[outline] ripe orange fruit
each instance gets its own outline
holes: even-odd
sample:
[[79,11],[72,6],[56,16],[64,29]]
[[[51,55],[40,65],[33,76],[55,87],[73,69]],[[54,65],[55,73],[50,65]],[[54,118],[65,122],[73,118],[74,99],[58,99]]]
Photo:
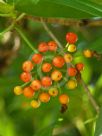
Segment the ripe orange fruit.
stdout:
[[40,52],[44,52],[48,51],[48,44],[45,42],[41,42],[38,46],[39,53]]
[[55,81],[58,81],[62,79],[62,73],[58,70],[54,70],[51,74],[51,79]]
[[38,80],[33,80],[30,85],[31,88],[35,91],[39,90],[41,87],[41,82]]
[[41,79],[41,83],[43,87],[48,87],[52,85],[52,81],[50,77],[46,76]]
[[36,64],[38,64],[42,62],[43,58],[43,56],[41,54],[37,53],[38,54],[34,54],[32,57],[32,61]]
[[29,82],[30,81],[32,77],[30,73],[26,72],[23,72],[20,76],[21,80],[24,82]]
[[29,72],[33,69],[33,65],[32,62],[28,60],[29,61],[25,61],[22,66],[22,68],[25,72]]
[[69,96],[66,94],[61,94],[59,97],[59,101],[61,104],[65,104],[69,103]]
[[91,50],[87,49],[83,51],[83,55],[87,58],[91,58],[93,56],[93,52]]
[[84,64],[80,62],[81,63],[78,63],[75,65],[77,70],[80,71],[82,71],[84,68]]
[[78,39],[77,35],[75,33],[71,32],[70,32],[66,34],[66,41],[71,44],[75,43]]
[[25,97],[29,98],[33,97],[35,93],[33,89],[30,87],[26,87],[23,89],[23,93]]
[[65,61],[63,57],[61,56],[55,56],[57,57],[53,58],[53,62],[52,62],[55,67],[62,68],[65,63]]
[[47,73],[48,71],[49,73],[52,68],[51,64],[49,63],[44,63],[42,66],[42,71],[46,73]]
[[76,76],[77,72],[76,68],[72,67],[69,67],[68,70],[68,75],[71,76]]
[[56,51],[57,49],[57,45],[55,41],[52,41],[48,42],[48,47],[50,51]]
[[50,95],[48,93],[44,92],[42,92],[39,96],[39,100],[42,102],[47,103],[50,99]]

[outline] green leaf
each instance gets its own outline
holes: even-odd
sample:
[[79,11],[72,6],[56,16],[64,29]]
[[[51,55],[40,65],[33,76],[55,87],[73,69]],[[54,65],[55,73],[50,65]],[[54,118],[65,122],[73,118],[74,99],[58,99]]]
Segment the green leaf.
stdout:
[[88,18],[98,16],[102,17],[102,9],[101,5],[98,4],[94,2],[90,1],[86,0],[88,1],[76,0],[53,0],[55,1],[47,0],[23,0],[25,1],[20,0],[16,0],[14,1],[15,7],[15,9],[20,12],[24,12],[31,15],[45,17],[54,17],[71,18]]
[[0,2],[0,13],[2,13],[6,14],[12,12],[14,8],[13,6],[5,3]]
[[94,136],[101,136],[102,134],[102,106],[100,112],[98,119],[96,123],[96,127],[95,134]]

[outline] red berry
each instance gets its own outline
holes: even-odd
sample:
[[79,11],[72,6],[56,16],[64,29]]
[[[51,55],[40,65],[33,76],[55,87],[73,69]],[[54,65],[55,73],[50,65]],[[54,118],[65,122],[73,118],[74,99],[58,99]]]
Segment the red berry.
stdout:
[[47,77],[43,77],[41,80],[41,83],[43,87],[48,87],[52,85],[52,81],[51,78],[46,76]]
[[31,61],[25,61],[22,66],[22,68],[25,72],[29,72],[33,69],[33,65]]
[[48,41],[48,46],[50,51],[56,51],[57,49],[57,45],[55,41],[50,41],[49,43]]
[[29,82],[30,81],[32,77],[30,73],[26,72],[23,72],[20,76],[21,80],[24,82]]
[[48,44],[45,42],[43,42],[39,44],[38,47],[39,52],[44,52],[48,51]]
[[71,44],[74,44],[77,40],[78,38],[76,34],[72,32],[70,32],[66,34],[66,41]]
[[55,67],[62,68],[65,63],[65,61],[63,57],[61,56],[56,56],[53,60],[53,64]]
[[34,97],[33,96],[35,92],[34,91],[31,87],[25,87],[23,91],[24,96],[28,98]]
[[68,75],[71,76],[76,76],[77,72],[76,68],[72,67],[68,68]]
[[34,80],[30,83],[32,84],[30,85],[33,90],[36,91],[40,89],[41,87],[41,82],[38,80]]
[[83,70],[84,66],[84,64],[82,63],[78,63],[75,65],[77,70],[79,71]]
[[42,66],[42,71],[46,73],[47,72],[51,72],[49,71],[53,68],[52,67],[50,63],[44,63]]
[[34,54],[32,57],[33,62],[36,64],[42,63],[40,62],[43,60],[43,56],[42,55],[37,53],[38,54]]

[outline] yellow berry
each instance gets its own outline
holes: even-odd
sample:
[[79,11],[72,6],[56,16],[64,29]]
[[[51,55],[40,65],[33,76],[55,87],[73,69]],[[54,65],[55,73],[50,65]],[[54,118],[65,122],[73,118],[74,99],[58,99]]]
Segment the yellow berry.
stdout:
[[70,44],[68,47],[68,51],[71,52],[75,52],[76,50],[76,46],[74,44]]
[[15,95],[19,95],[22,94],[23,90],[22,90],[21,86],[17,86],[15,87],[14,88],[14,93]]
[[87,58],[91,58],[93,56],[93,52],[90,50],[88,49],[83,51],[83,55]]
[[68,53],[66,54],[64,54],[64,58],[66,63],[70,63],[73,59],[72,55]]
[[40,105],[41,104],[40,101],[34,100],[32,100],[31,103],[30,103],[33,108],[38,108]]
[[58,89],[56,88],[50,88],[49,91],[50,96],[53,96],[54,97],[58,95]]
[[75,89],[77,86],[77,81],[73,79],[71,79],[67,82],[66,86],[70,89]]

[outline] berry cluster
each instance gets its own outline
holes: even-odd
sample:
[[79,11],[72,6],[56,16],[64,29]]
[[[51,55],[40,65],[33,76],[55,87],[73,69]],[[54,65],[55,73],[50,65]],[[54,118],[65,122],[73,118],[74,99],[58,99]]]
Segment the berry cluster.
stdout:
[[[24,83],[24,85],[14,87],[14,93],[17,95],[23,94],[25,97],[29,98],[33,98],[30,103],[30,104],[33,108],[37,108],[39,107],[41,103],[45,103],[49,102],[50,98],[58,96],[59,101],[62,106],[62,109],[66,110],[67,109],[67,105],[69,102],[69,98],[68,94],[61,90],[62,82],[63,81],[69,89],[75,89],[77,86],[77,77],[76,79],[77,74],[81,72],[83,70],[84,66],[84,64],[80,62],[74,65],[73,63],[72,65],[73,57],[73,53],[76,52],[76,48],[77,50],[75,43],[77,42],[78,38],[76,34],[71,32],[69,33],[67,33],[66,36],[67,45],[66,45],[64,53],[63,53],[60,51],[58,51],[58,46],[55,41],[51,41],[47,43],[45,42],[43,42],[38,45],[38,50],[37,48],[38,53],[33,54],[30,59],[23,62],[22,67],[23,72],[21,73],[20,78]],[[92,57],[93,56],[93,52],[89,50],[84,50],[83,55],[88,58]],[[53,55],[50,57],[51,61],[49,63],[49,59],[47,60],[46,61],[46,56],[50,54],[51,55]],[[44,76],[39,76],[39,74],[41,72],[43,75]],[[39,71],[37,71],[40,67],[40,72]],[[63,76],[68,75],[65,77]]]

